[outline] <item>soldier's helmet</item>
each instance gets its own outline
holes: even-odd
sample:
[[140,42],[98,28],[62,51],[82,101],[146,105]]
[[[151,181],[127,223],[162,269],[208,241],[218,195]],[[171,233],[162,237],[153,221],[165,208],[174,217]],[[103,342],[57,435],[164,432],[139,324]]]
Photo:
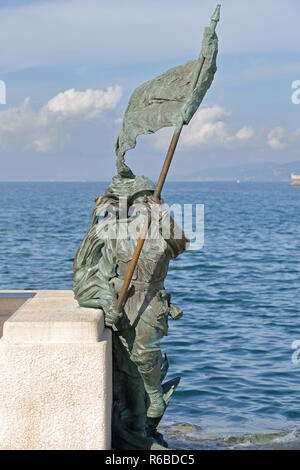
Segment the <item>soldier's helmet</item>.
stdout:
[[145,176],[136,176],[132,178],[125,178],[119,175],[113,177],[112,182],[107,189],[104,196],[123,197],[132,198],[132,197],[141,193],[149,192],[153,193],[155,189],[154,183]]

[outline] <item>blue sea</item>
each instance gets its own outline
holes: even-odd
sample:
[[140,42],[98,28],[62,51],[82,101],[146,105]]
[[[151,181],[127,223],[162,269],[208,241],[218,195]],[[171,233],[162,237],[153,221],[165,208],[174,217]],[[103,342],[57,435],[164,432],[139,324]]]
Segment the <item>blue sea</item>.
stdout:
[[[183,309],[185,315],[177,322],[170,320],[169,336],[162,343],[163,351],[168,353],[170,364],[168,379],[181,375],[181,382],[172,399],[161,426],[171,448],[192,449],[300,449],[300,354],[296,353],[300,346],[300,187],[292,187],[284,183],[167,183],[162,195],[167,203],[205,204],[205,238],[203,249],[188,251],[171,263],[166,287],[172,295],[173,302]],[[73,257],[89,226],[95,197],[103,193],[107,183],[0,183],[0,289],[71,289]]]

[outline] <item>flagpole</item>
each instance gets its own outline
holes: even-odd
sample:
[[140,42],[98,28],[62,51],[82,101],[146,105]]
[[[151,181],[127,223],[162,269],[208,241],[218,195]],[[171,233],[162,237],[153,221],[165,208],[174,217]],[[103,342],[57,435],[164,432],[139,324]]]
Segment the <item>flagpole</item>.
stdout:
[[[130,264],[117,301],[116,310],[121,313],[125,301],[128,289],[130,283],[135,269],[143,246],[147,235],[150,224],[150,216],[148,215],[142,228],[136,247],[131,260]],[[179,127],[175,129],[165,160],[163,167],[161,171],[160,176],[155,189],[153,196],[154,201],[159,203],[161,193],[173,156],[184,124],[183,120]]]
[[[148,215],[143,226],[134,252],[124,281],[116,305],[116,310],[120,313],[126,300],[127,292],[143,246],[147,235],[150,224],[150,216]],[[169,147],[153,196],[155,202],[159,203],[161,192],[169,170],[177,145],[182,130],[184,125],[183,117],[180,124],[175,128]],[[206,58],[201,53],[199,58],[192,85],[192,93],[198,81]],[[211,27],[215,29],[218,21],[219,21],[220,5],[218,5],[211,19]]]

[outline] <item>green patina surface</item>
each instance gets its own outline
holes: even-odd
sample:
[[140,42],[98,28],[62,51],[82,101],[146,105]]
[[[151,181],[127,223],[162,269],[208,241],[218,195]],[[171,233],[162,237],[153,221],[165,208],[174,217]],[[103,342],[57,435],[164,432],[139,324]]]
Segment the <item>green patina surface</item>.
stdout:
[[[104,309],[105,325],[113,329],[113,449],[137,450],[142,449],[164,449],[167,445],[157,428],[180,378],[163,383],[169,367],[167,356],[163,358],[160,348],[160,341],[168,332],[168,318],[179,319],[183,312],[173,304],[164,286],[170,260],[175,258],[185,250],[187,241],[184,234],[175,223],[161,203],[154,202],[151,197],[154,191],[154,185],[147,178],[135,176],[125,164],[124,156],[127,150],[135,147],[137,135],[152,133],[163,127],[176,126],[183,122],[187,124],[197,110],[213,80],[216,69],[216,59],[218,44],[215,28],[219,17],[219,6],[212,18],[211,26],[205,30],[200,58],[170,70],[137,88],[130,99],[124,118],[123,125],[116,141],[118,175],[114,177],[104,196],[96,198],[90,227],[76,254],[74,262],[74,294],[81,306]],[[151,212],[151,220],[157,220],[155,231],[145,241],[133,275],[122,313],[117,312],[116,303],[137,243],[137,233]],[[122,236],[125,226],[127,231],[126,237]],[[164,229],[170,227],[168,237]],[[131,216],[134,206],[137,212]],[[99,218],[103,212],[105,218]]]
[[[125,153],[136,146],[136,137],[141,134],[151,134],[164,127],[177,126],[182,122],[188,124],[200,105],[207,91],[210,87],[217,69],[216,60],[218,49],[218,40],[215,30],[219,17],[220,8],[218,6],[209,27],[205,29],[200,56],[198,60],[190,61],[185,64],[170,69],[161,75],[141,85],[135,90],[130,99],[123,120],[123,124],[115,143],[118,171],[126,175],[127,171],[124,161]],[[201,70],[199,69],[203,63]]]

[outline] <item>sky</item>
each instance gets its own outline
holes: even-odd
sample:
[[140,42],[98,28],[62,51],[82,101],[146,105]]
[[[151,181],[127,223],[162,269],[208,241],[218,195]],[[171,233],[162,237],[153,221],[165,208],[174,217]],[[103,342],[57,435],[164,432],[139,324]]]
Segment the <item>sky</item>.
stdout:
[[[1,0],[0,5],[1,26],[0,89],[0,181],[108,181],[115,173],[114,141],[122,124],[122,120],[129,98],[136,87],[173,67],[199,56],[204,27],[208,25],[217,2],[213,0],[104,0]],[[221,0],[221,19],[217,29],[219,40],[218,69],[213,83],[190,125],[185,127],[169,174],[169,180],[187,180],[201,174],[201,170],[264,162],[286,163],[300,160],[300,34],[299,30],[300,0]],[[172,134],[172,128],[167,128],[148,136],[139,136],[137,147],[126,154],[126,161],[136,174],[143,174],[154,179],[158,177]],[[6,88],[6,105],[1,99],[4,83]]]

